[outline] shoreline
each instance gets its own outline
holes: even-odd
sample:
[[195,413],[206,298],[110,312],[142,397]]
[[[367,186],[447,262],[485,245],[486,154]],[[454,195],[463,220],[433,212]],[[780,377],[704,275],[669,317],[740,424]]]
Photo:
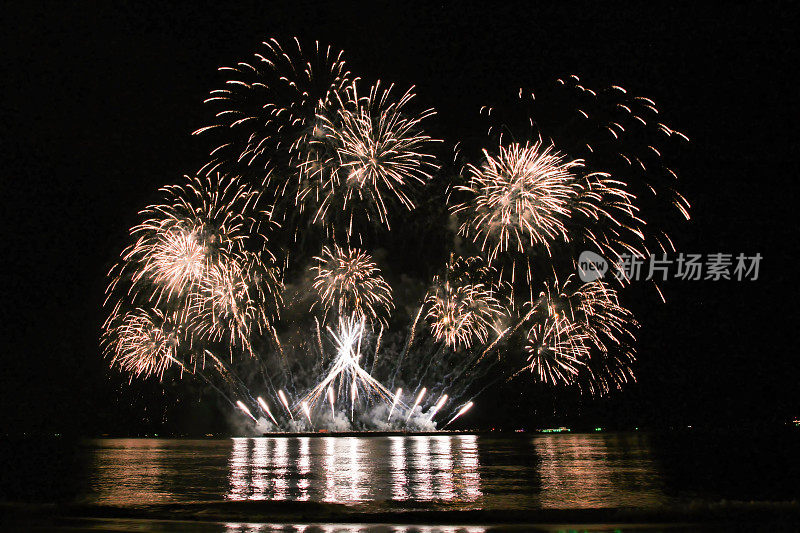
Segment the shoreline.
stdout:
[[254,523],[307,524],[355,524],[464,525],[509,526],[571,524],[623,524],[629,527],[635,524],[693,525],[730,525],[775,523],[800,525],[800,504],[796,501],[742,501],[692,502],[666,507],[648,508],[522,509],[435,509],[413,508],[423,502],[406,502],[395,504],[388,502],[369,502],[351,505],[332,503],[294,501],[214,501],[136,506],[131,507],[87,504],[58,504],[0,503],[0,524],[19,524],[48,523],[59,520],[104,519],[201,522],[224,522],[237,521]]

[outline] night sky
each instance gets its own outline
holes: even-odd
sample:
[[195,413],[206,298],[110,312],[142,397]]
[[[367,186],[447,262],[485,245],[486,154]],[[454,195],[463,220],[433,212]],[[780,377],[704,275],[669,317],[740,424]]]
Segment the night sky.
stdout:
[[[0,117],[3,235],[0,323],[0,432],[42,431],[90,433],[204,430],[203,411],[189,408],[163,429],[142,413],[172,399],[157,383],[127,385],[124,378],[108,370],[98,345],[105,274],[124,245],[139,210],[156,198],[156,189],[198,168],[208,147],[188,134],[209,120],[201,100],[220,80],[215,68],[247,58],[268,37],[317,39],[344,50],[351,71],[406,86],[415,83],[419,101],[440,111],[438,120],[449,132],[478,131],[477,108],[511,92],[575,72],[599,85],[614,82],[654,99],[670,122],[693,139],[680,162],[682,191],[692,204],[692,220],[673,236],[679,251],[763,254],[758,281],[674,282],[664,283],[665,305],[650,293],[631,303],[640,320],[638,382],[605,401],[554,400],[519,381],[480,398],[472,420],[476,426],[529,426],[557,421],[606,426],[735,425],[782,424],[800,415],[798,335],[797,157],[799,152],[797,86],[796,6],[787,1],[713,9],[690,4],[615,8],[599,2],[550,8],[509,3],[493,10],[470,3],[435,3],[423,8],[332,8],[328,3],[294,2],[290,8],[263,2],[232,7],[213,2],[173,7],[161,2],[17,4],[4,8]],[[502,398],[505,409],[487,407]]]

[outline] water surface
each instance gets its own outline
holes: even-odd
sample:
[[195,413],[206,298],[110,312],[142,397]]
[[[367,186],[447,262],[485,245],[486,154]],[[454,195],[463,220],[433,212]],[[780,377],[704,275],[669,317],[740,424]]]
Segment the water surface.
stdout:
[[283,500],[339,503],[380,502],[435,506],[448,509],[505,509],[653,507],[670,503],[673,499],[665,493],[646,436],[638,434],[577,434],[569,435],[540,435],[524,438],[492,438],[469,435],[366,437],[271,437],[212,440],[120,439],[95,440],[89,444],[91,474],[86,490],[77,497],[85,502],[127,506],[145,504],[226,500]]
[[56,512],[37,521],[23,515],[22,530],[119,531],[233,531],[372,532],[597,531],[684,530],[691,521],[702,521],[706,530],[727,530],[743,518],[762,527],[787,516],[798,525],[800,462],[795,451],[800,443],[798,432],[763,434],[675,432],[654,435],[633,432],[621,433],[486,435],[348,436],[232,438],[228,439],[102,439],[76,442],[59,439],[27,439],[17,443],[1,442],[4,475],[0,481],[0,505],[57,502]]

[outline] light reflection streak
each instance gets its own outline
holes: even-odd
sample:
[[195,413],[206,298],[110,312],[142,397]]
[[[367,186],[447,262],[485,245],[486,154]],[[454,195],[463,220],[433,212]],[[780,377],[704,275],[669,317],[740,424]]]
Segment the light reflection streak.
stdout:
[[408,493],[406,472],[405,445],[406,439],[402,437],[390,437],[391,449],[390,454],[392,497],[395,500],[405,500],[409,498]]
[[[123,506],[220,500],[269,500],[274,499],[324,501],[335,503],[382,502],[403,502],[402,507],[415,508],[415,502],[456,509],[628,507],[657,508],[675,501],[664,493],[665,475],[659,472],[647,434],[561,434],[509,439],[468,435],[358,438],[321,437],[208,440],[105,439],[94,443],[88,502]],[[319,530],[312,524],[307,533]]]
[[414,499],[425,501],[434,499],[434,493],[432,487],[431,465],[430,454],[430,443],[431,437],[425,436],[416,436],[411,438],[413,445],[412,450],[413,452],[411,464],[413,473],[412,478],[412,488],[414,492]]
[[463,486],[467,499],[472,500],[480,498],[482,494],[481,490],[480,467],[478,452],[477,436],[471,435],[463,435],[456,438],[460,446],[460,451],[456,455],[458,462],[458,471],[462,472]]
[[[487,531],[485,527],[481,526],[418,526],[390,526],[392,529],[387,530],[391,533],[483,533]],[[367,533],[369,529],[354,529],[352,530],[336,530],[337,532],[348,533],[362,532]]]
[[350,496],[350,501],[362,501],[363,496],[361,481],[364,475],[361,468],[361,464],[359,460],[359,450],[360,438],[349,437],[349,464]]
[[151,439],[109,439],[97,454],[95,467],[98,473],[91,481],[92,490],[98,494],[96,501],[100,503],[108,503],[125,505],[138,502],[142,493],[148,494],[150,500],[154,503],[163,503],[171,500],[171,494],[160,487],[165,475],[165,469],[169,464],[165,457],[164,450],[159,449],[159,442]]
[[269,446],[271,443],[266,439],[254,439],[252,465],[252,478],[253,494],[251,499],[258,500],[262,500],[267,498],[268,482],[267,470],[269,465]]
[[225,523],[225,533],[335,533],[484,533],[488,530],[483,526],[465,526],[461,525],[447,526],[428,526],[420,525],[406,526],[363,524],[289,524]]
[[289,458],[288,451],[289,440],[284,438],[274,439],[274,454],[270,459],[274,465],[272,475],[274,481],[275,491],[274,495],[272,499],[279,500],[286,500],[288,491]]
[[648,448],[640,442],[609,443],[609,439],[617,440],[617,436],[576,434],[539,436],[533,440],[535,452],[540,461],[539,469],[541,478],[540,507],[545,508],[589,508],[635,506],[648,507],[657,506],[663,502],[663,492],[654,480],[659,479],[657,468],[648,454]]
[[249,469],[252,462],[249,456],[249,445],[250,439],[244,438],[234,438],[231,453],[229,468],[229,483],[230,487],[228,497],[230,499],[236,500],[247,499],[250,497],[250,480]]
[[233,500],[309,500],[343,503],[383,500],[406,501],[473,501],[482,497],[476,436],[442,436],[431,436],[358,438],[354,437],[272,437],[233,439],[228,464],[228,491],[226,497]]
[[364,476],[359,454],[359,438],[347,437],[345,438],[326,438],[326,469],[321,473],[326,479],[325,484],[326,488],[325,501],[340,503],[345,502],[354,502],[364,500]]
[[434,470],[433,480],[437,498],[443,500],[451,500],[455,498],[453,474],[453,457],[451,447],[451,438],[444,436],[436,436],[431,437],[432,449],[432,463]]
[[310,439],[307,437],[299,437],[299,458],[298,462],[299,472],[298,486],[299,492],[297,499],[303,501],[310,499],[309,491],[310,479],[309,481],[310,467],[310,456],[309,451]]
[[336,502],[336,493],[335,488],[336,482],[334,477],[329,474],[335,470],[336,461],[335,446],[336,439],[331,437],[327,437],[323,439],[325,444],[325,462],[325,472],[328,473],[325,477],[325,488],[324,501],[332,502]]

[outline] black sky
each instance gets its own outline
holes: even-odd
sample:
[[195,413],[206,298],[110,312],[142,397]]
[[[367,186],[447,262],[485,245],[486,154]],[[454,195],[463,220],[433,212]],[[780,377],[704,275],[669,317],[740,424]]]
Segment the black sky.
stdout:
[[[137,409],[157,387],[138,390],[136,402],[119,391],[121,379],[107,370],[97,348],[105,273],[123,245],[138,210],[154,198],[156,189],[197,168],[206,148],[188,134],[208,119],[201,101],[217,81],[216,68],[245,58],[267,37],[318,39],[345,50],[350,70],[403,85],[416,84],[420,100],[437,108],[450,131],[475,129],[477,107],[510,91],[572,73],[600,81],[614,81],[656,100],[670,122],[693,138],[682,165],[683,192],[693,205],[693,220],[674,236],[679,249],[688,252],[761,253],[764,257],[758,282],[675,282],[665,285],[666,306],[649,297],[634,305],[641,321],[639,382],[610,400],[582,406],[580,421],[627,424],[780,423],[800,415],[798,328],[798,135],[796,6],[787,1],[714,8],[691,3],[615,6],[598,2],[570,4],[508,3],[493,9],[470,3],[437,3],[415,8],[384,5],[356,10],[319,2],[166,5],[160,2],[19,4],[4,8],[0,116],[3,232],[0,357],[0,432],[26,430],[105,432],[111,426],[138,429]],[[516,419],[534,421],[553,409],[546,399],[523,395],[523,387],[513,385],[504,393]],[[485,423],[497,414],[486,409],[475,418]]]

